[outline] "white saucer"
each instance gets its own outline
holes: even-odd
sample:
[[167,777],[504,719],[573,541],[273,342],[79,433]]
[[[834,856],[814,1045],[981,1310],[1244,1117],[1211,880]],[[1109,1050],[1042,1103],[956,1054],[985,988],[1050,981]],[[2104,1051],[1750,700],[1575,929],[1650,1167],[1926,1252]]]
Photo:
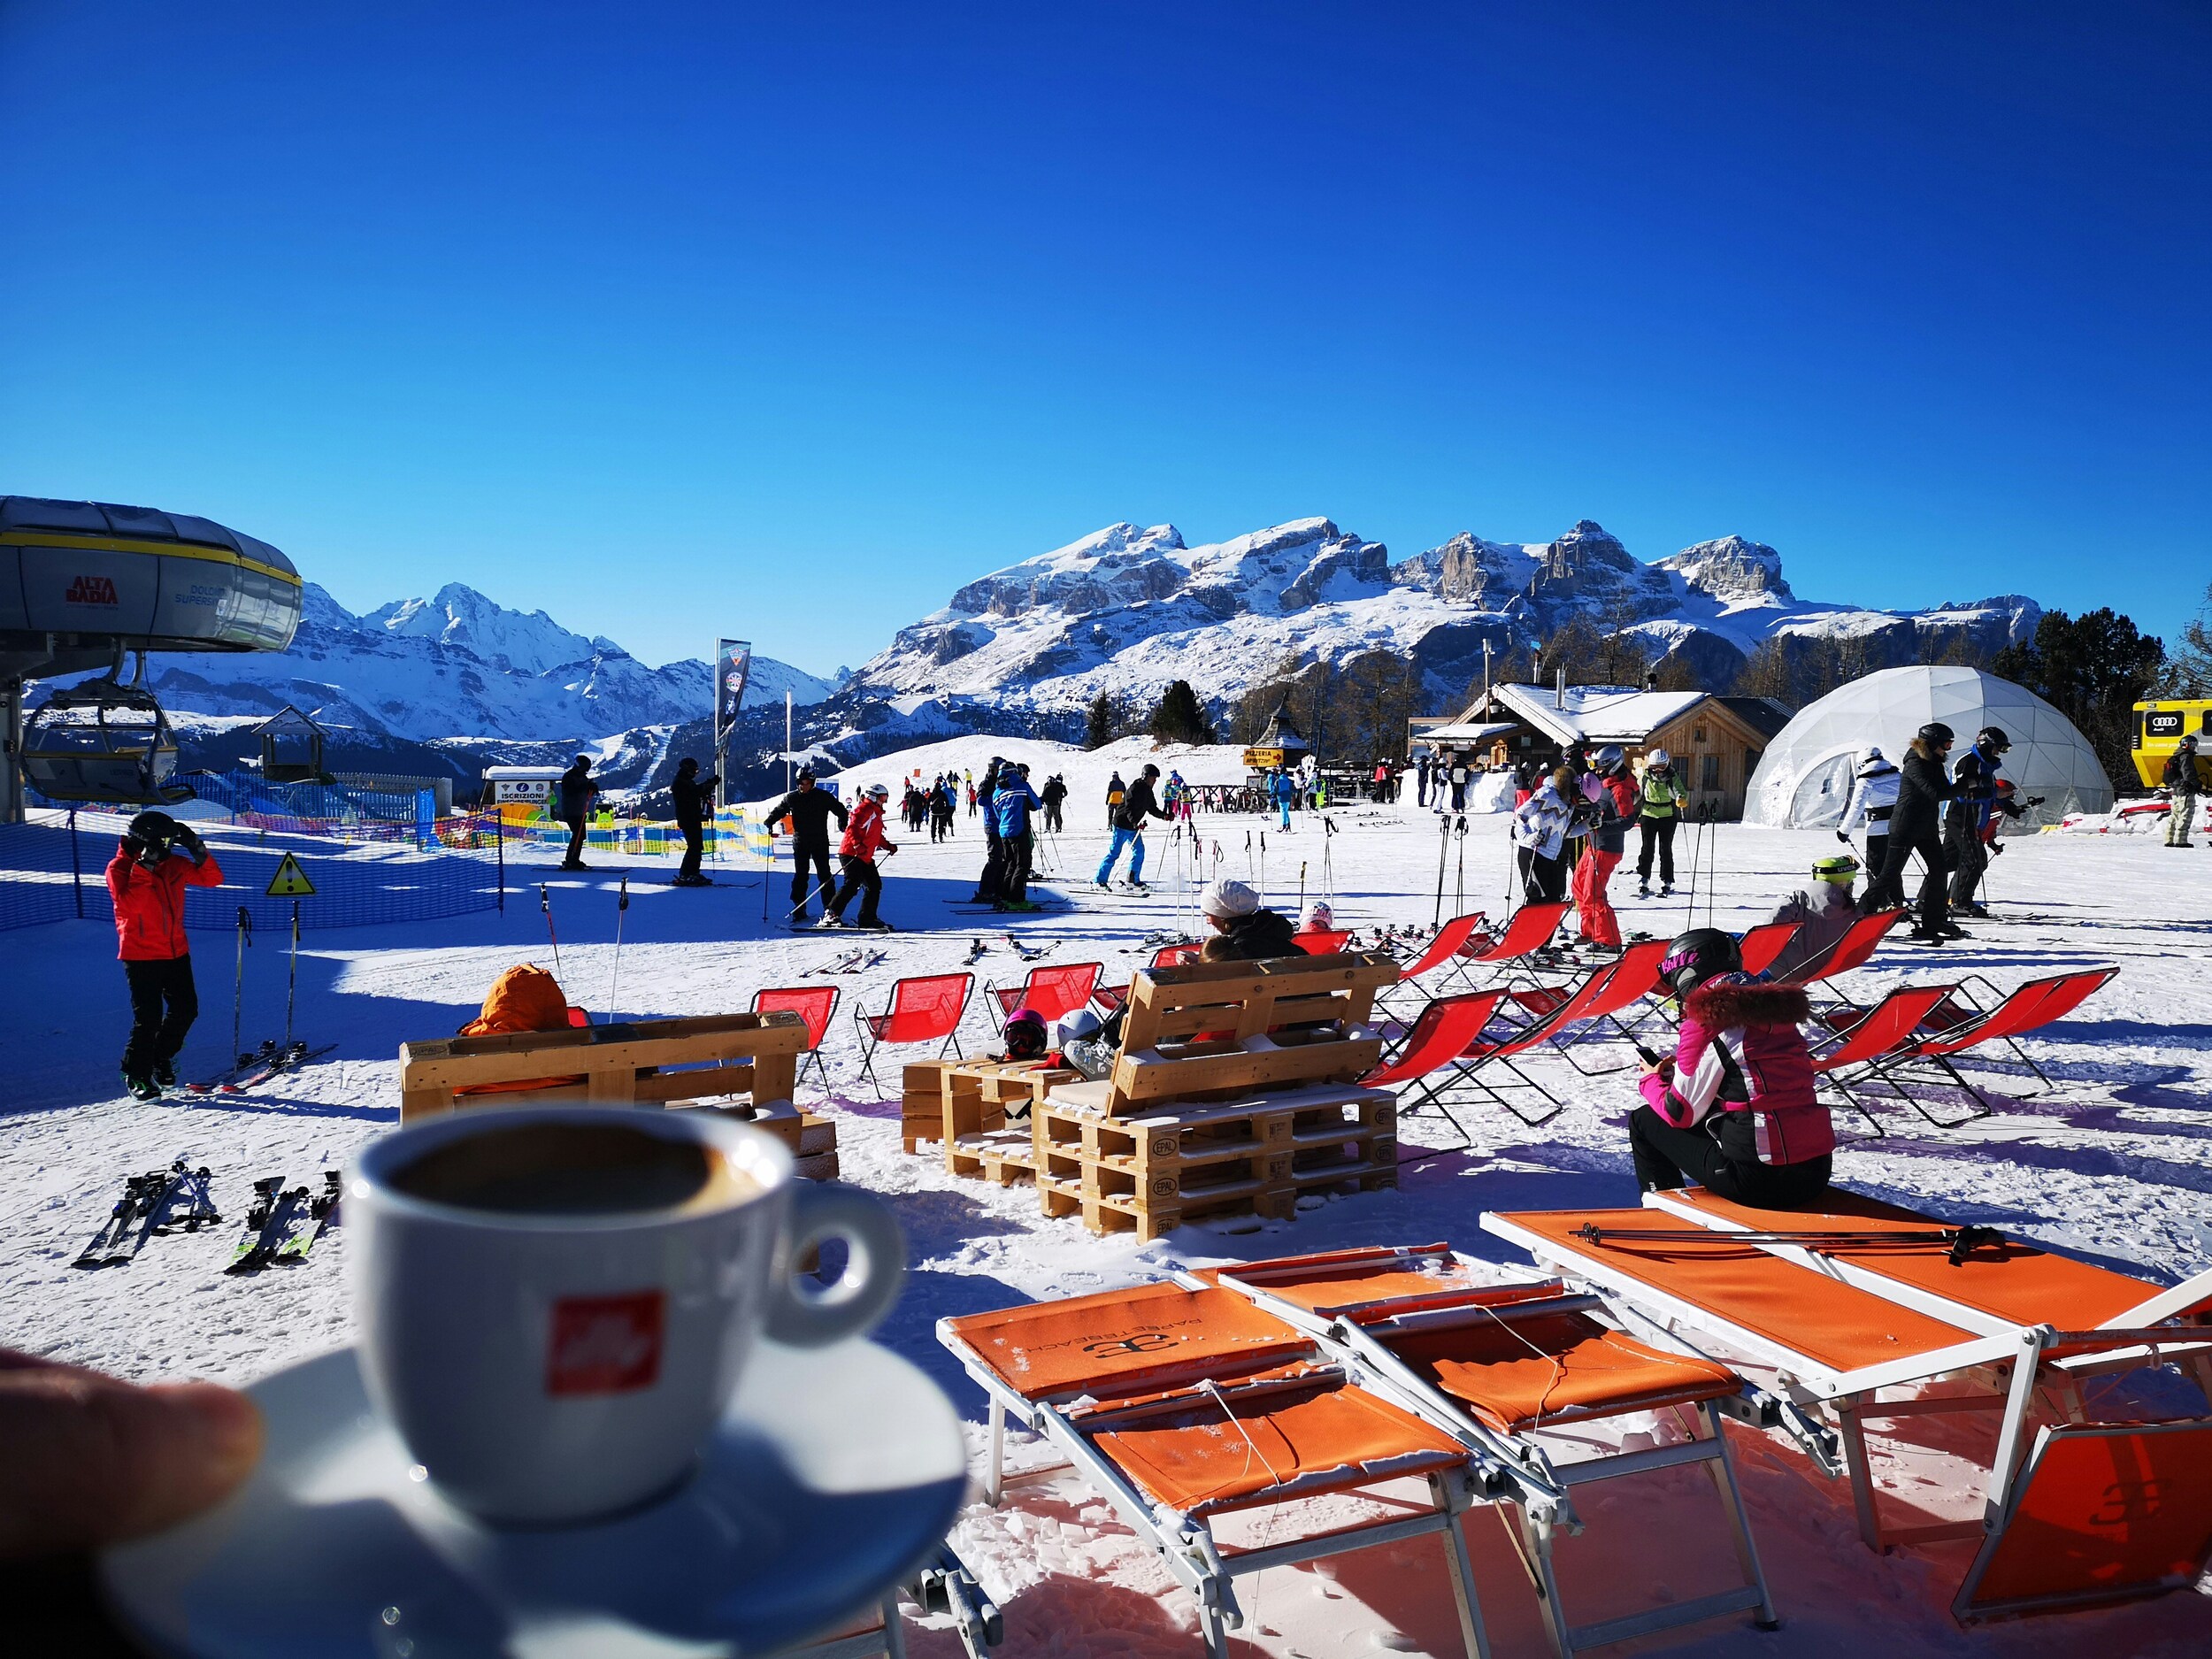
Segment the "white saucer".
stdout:
[[155,1651],[183,1659],[735,1659],[808,1640],[866,1608],[925,1558],[954,1517],[966,1486],[966,1453],[956,1416],[941,1390],[912,1364],[864,1340],[801,1351],[762,1340],[696,1475],[669,1499],[616,1521],[557,1530],[497,1530],[454,1508],[411,1474],[404,1448],[370,1409],[350,1348],[294,1366],[251,1386],[267,1426],[266,1451],[250,1483],[216,1509],[159,1536],[104,1551],[100,1570],[119,1618]]

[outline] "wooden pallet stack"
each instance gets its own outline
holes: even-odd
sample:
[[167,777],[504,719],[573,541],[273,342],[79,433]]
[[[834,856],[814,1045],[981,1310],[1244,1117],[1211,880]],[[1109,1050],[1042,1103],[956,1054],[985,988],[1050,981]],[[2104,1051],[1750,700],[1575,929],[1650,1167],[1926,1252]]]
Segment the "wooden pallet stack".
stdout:
[[905,1067],[901,1135],[910,1154],[925,1141],[940,1142],[949,1173],[984,1179],[1002,1186],[1034,1172],[1036,1153],[1030,1114],[1052,1087],[1080,1080],[1080,1072],[1040,1061],[982,1060],[938,1060]]

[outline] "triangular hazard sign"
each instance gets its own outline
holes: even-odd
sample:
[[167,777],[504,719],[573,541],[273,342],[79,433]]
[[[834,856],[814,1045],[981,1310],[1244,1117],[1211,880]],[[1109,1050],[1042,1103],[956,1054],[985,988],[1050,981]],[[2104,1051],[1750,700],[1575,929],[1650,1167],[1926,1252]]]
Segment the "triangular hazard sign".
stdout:
[[303,870],[292,854],[288,852],[283,856],[265,891],[267,896],[295,897],[314,895],[315,889]]

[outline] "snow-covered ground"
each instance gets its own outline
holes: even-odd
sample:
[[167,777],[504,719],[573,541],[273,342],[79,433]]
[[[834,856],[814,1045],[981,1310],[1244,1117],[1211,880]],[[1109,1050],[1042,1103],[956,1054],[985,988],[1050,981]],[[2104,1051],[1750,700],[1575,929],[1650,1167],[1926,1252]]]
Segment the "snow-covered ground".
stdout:
[[[420,926],[310,933],[301,964],[299,1026],[336,1050],[295,1080],[233,1101],[130,1102],[113,1083],[127,1002],[104,925],[61,923],[0,938],[13,1027],[13,1072],[0,1135],[0,1341],[145,1379],[206,1376],[240,1382],[348,1340],[342,1227],[307,1267],[238,1281],[219,1272],[233,1229],[157,1240],[130,1269],[75,1273],[68,1263],[127,1175],[185,1155],[214,1169],[217,1202],[238,1214],[256,1176],[310,1181],[396,1120],[398,1042],[452,1032],[504,966],[552,958],[539,904],[520,892],[504,911]],[[1957,949],[1887,949],[1849,987],[1863,992],[1978,970],[2005,986],[2066,966],[2111,962],[2122,975],[2079,1014],[2035,1041],[2058,1090],[1967,1128],[1940,1133],[1892,1111],[1887,1140],[1854,1139],[1838,1158],[1838,1179],[1862,1190],[2011,1230],[2164,1282],[2212,1262],[2212,857],[2135,836],[2015,838],[1991,877],[2000,918]],[[881,1339],[928,1369],[979,1421],[982,1402],[931,1339],[938,1317],[1128,1284],[1187,1266],[1345,1244],[1441,1240],[1499,1262],[1513,1254],[1478,1228],[1480,1210],[1632,1202],[1621,1118],[1632,1101],[1625,1073],[1586,1080],[1559,1063],[1536,1062],[1570,1109],[1536,1131],[1499,1113],[1466,1113],[1475,1146],[1408,1164],[1400,1191],[1336,1199],[1294,1221],[1190,1226],[1144,1248],[1038,1217],[1032,1191],[960,1180],[899,1148],[897,1103],[859,1087],[853,1025],[842,1010],[826,1054],[835,1097],[801,1100],[837,1118],[845,1179],[887,1198],[910,1238],[910,1282]],[[1965,1558],[1955,1548],[1874,1557],[1857,1542],[1847,1494],[1786,1450],[1742,1440],[1749,1504],[1786,1630],[1777,1638],[1721,1620],[1637,1650],[1730,1655],[2203,1653],[2212,1650],[2212,1605],[2198,1595],[1962,1632],[1946,1609]],[[726,865],[714,891],[657,886],[668,864],[641,861],[573,877],[547,872],[566,987],[597,1015],[610,1003],[618,871],[634,876],[616,997],[625,1015],[687,1015],[743,1009],[757,987],[807,981],[849,938],[796,937],[764,923],[755,875]],[[1006,1510],[971,1509],[953,1540],[1008,1609],[1010,1656],[1195,1653],[1190,1603],[1098,1500],[1070,1479],[1023,1484]],[[1422,1540],[1244,1581],[1241,1653],[1317,1658],[1457,1649],[1440,1554]],[[846,775],[854,785],[1021,755],[1073,786],[1067,824],[1040,880],[1072,898],[1072,911],[1021,918],[1016,931],[1060,961],[1100,960],[1117,981],[1142,960],[1146,934],[1176,922],[1175,896],[1105,895],[1085,885],[1104,847],[1103,778],[1141,763],[1139,741],[1090,756],[1011,740],[968,740],[886,757]],[[1561,1546],[1562,1573],[1578,1619],[1717,1587],[1732,1563],[1708,1486],[1664,1474],[1620,1483],[1584,1508],[1590,1532]],[[1458,849],[1409,803],[1390,810],[1354,804],[1266,839],[1266,886],[1278,902],[1322,887],[1325,845],[1340,925],[1429,922],[1443,846],[1448,912],[1459,888]],[[976,936],[995,944],[975,972],[1006,983],[1024,971],[991,920],[948,911],[942,901],[969,893],[982,851],[977,820],[963,813],[949,846],[910,836],[888,866],[885,914],[902,928],[879,967],[841,983],[847,1002],[880,1006],[895,975],[957,969]],[[1716,922],[1733,928],[1764,918],[1832,837],[1724,825],[1712,833]],[[1502,1655],[1543,1651],[1532,1596],[1494,1520],[1477,1511],[1470,1533],[1492,1639]],[[203,1018],[182,1062],[188,1076],[216,1069],[229,1039],[229,941],[200,940]],[[1503,818],[1471,819],[1463,875],[1466,907],[1499,910],[1506,889]],[[281,1029],[284,958],[265,940],[248,963],[247,1038]],[[1229,874],[1259,876],[1258,820],[1206,817],[1199,828]],[[1679,928],[1687,906],[1621,900],[1624,926],[1659,934]],[[1232,752],[1162,752],[1193,781],[1229,781]],[[1156,831],[1150,871],[1171,884],[1179,849]],[[1408,1158],[1440,1138],[1429,1118],[1404,1124]],[[919,1631],[916,1651],[949,1659],[949,1634]],[[975,1009],[963,1032],[970,1053],[986,1046],[988,1025]],[[769,910],[781,913],[788,865],[779,865]],[[1932,1451],[1901,1480],[1945,1466]]]

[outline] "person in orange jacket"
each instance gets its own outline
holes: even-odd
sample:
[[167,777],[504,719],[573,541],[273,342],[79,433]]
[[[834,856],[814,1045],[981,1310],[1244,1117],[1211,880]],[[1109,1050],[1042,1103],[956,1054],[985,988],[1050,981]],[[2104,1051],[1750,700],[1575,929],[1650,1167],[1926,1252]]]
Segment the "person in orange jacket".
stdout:
[[153,1100],[176,1080],[173,1062],[199,1010],[184,921],[185,887],[220,886],[224,874],[211,853],[191,828],[160,811],[147,811],[132,819],[105,872],[132,1007],[134,1021],[121,1062],[124,1085],[140,1100]]

